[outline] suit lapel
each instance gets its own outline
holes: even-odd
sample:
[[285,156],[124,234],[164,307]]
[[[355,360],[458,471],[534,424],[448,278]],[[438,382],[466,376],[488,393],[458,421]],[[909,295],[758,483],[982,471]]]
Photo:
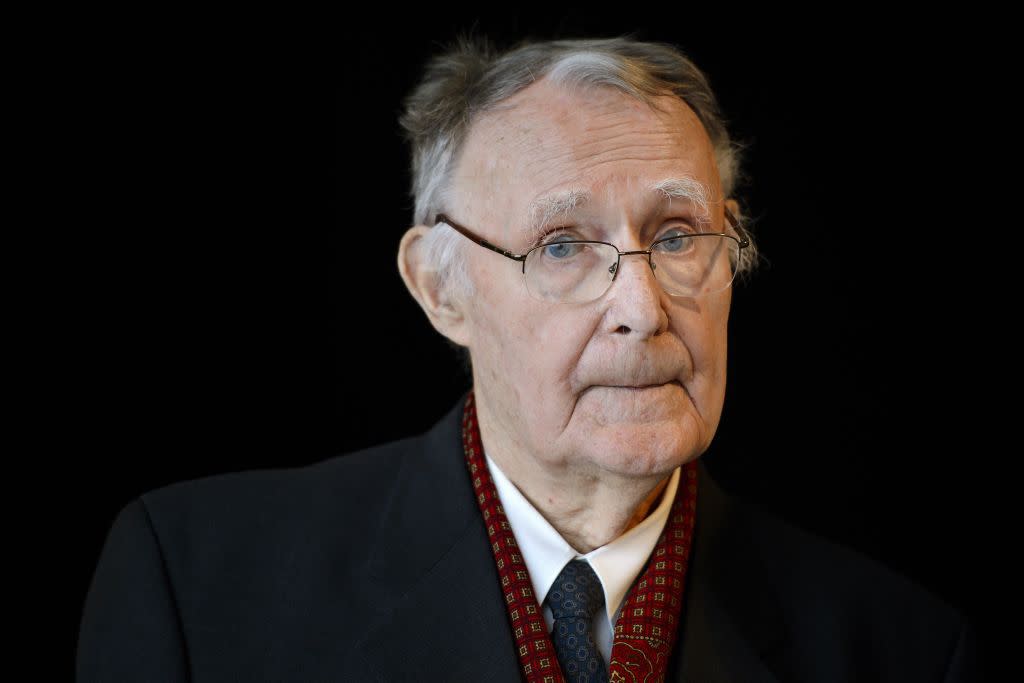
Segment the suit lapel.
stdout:
[[410,450],[397,477],[391,504],[379,532],[366,579],[367,589],[393,598],[379,608],[360,646],[369,665],[378,671],[381,680],[476,680],[521,682],[518,660],[494,560],[464,460],[460,431],[465,395],[425,437],[422,451]]
[[688,573],[681,638],[674,653],[673,664],[666,679],[683,682],[720,683],[739,681],[753,683],[770,683],[778,680],[767,667],[771,657],[779,652],[786,639],[786,633],[774,588],[766,583],[750,534],[749,521],[732,497],[725,493],[710,476],[702,459],[698,465],[698,498],[695,536]]
[[[368,629],[359,646],[371,668],[384,680],[455,680],[522,681],[519,663],[490,546],[463,459],[460,425],[465,394],[441,421],[424,436],[422,450],[410,449],[403,463],[368,566],[365,587],[383,596],[374,614],[367,617]],[[783,641],[782,623],[771,587],[765,585],[755,560],[746,520],[730,497],[710,477],[703,462],[699,463],[697,524],[685,599],[681,641],[677,643],[667,680],[707,683],[770,683],[776,681],[764,661]]]

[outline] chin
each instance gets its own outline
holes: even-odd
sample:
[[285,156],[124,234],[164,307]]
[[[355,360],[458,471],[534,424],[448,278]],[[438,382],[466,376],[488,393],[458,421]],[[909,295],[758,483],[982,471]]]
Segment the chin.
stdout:
[[668,473],[677,467],[695,459],[703,452],[704,447],[697,431],[693,429],[691,424],[676,422],[671,424],[647,424],[631,426],[619,425],[594,430],[588,439],[589,452],[592,460],[602,468],[629,476],[642,476]]

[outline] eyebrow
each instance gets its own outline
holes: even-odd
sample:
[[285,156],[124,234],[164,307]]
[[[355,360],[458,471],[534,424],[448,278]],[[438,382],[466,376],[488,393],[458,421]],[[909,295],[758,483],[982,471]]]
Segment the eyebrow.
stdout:
[[[580,209],[593,199],[592,192],[582,188],[572,188],[544,195],[533,200],[528,207],[530,244],[535,244],[552,221],[556,218],[570,214]],[[648,194],[661,194],[660,201],[669,201],[673,199],[681,199],[691,202],[700,208],[700,219],[709,220],[707,209],[711,194],[710,188],[692,176],[666,177],[646,187]]]

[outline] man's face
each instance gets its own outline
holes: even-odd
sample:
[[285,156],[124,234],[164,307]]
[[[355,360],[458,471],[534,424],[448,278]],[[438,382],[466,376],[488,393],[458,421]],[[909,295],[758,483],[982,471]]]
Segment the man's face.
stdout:
[[[637,476],[664,473],[699,456],[708,446],[719,423],[726,381],[727,323],[732,290],[691,298],[674,297],[663,292],[644,256],[623,256],[615,282],[601,298],[586,304],[548,304],[529,297],[519,263],[469,244],[464,253],[478,294],[466,303],[464,339],[472,355],[475,392],[493,427],[517,450],[547,468]],[[574,211],[552,217],[544,228],[570,226],[585,238],[611,242],[622,251],[645,249],[665,228],[706,218],[702,230],[725,231],[720,183],[710,140],[695,114],[680,99],[661,97],[666,113],[653,112],[643,103],[610,89],[568,95],[541,79],[474,124],[457,167],[451,217],[504,248],[523,254],[536,242],[530,223],[538,218],[535,199],[569,189],[589,191],[590,199]],[[699,181],[711,192],[706,206],[649,190],[657,182],[679,178]]]

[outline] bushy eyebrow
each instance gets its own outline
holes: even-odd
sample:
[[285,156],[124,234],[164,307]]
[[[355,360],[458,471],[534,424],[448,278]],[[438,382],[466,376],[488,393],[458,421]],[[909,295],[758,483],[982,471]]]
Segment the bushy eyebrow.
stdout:
[[533,200],[528,207],[530,237],[532,241],[538,237],[555,218],[568,214],[581,208],[593,198],[590,191],[583,189],[568,189],[544,195]]
[[655,183],[647,189],[651,192],[661,192],[667,200],[677,198],[688,200],[692,202],[700,208],[702,212],[707,213],[711,195],[710,188],[705,184],[689,176],[684,176],[675,178],[667,178]]
[[[533,200],[528,207],[530,244],[534,244],[554,219],[568,215],[580,209],[593,199],[593,195],[589,190],[582,188],[572,188],[543,195]],[[708,206],[711,196],[710,187],[690,175],[665,178],[648,186],[647,191],[651,194],[660,194],[660,201],[670,201],[674,199],[681,199],[689,202],[700,209],[701,219],[708,219]]]

